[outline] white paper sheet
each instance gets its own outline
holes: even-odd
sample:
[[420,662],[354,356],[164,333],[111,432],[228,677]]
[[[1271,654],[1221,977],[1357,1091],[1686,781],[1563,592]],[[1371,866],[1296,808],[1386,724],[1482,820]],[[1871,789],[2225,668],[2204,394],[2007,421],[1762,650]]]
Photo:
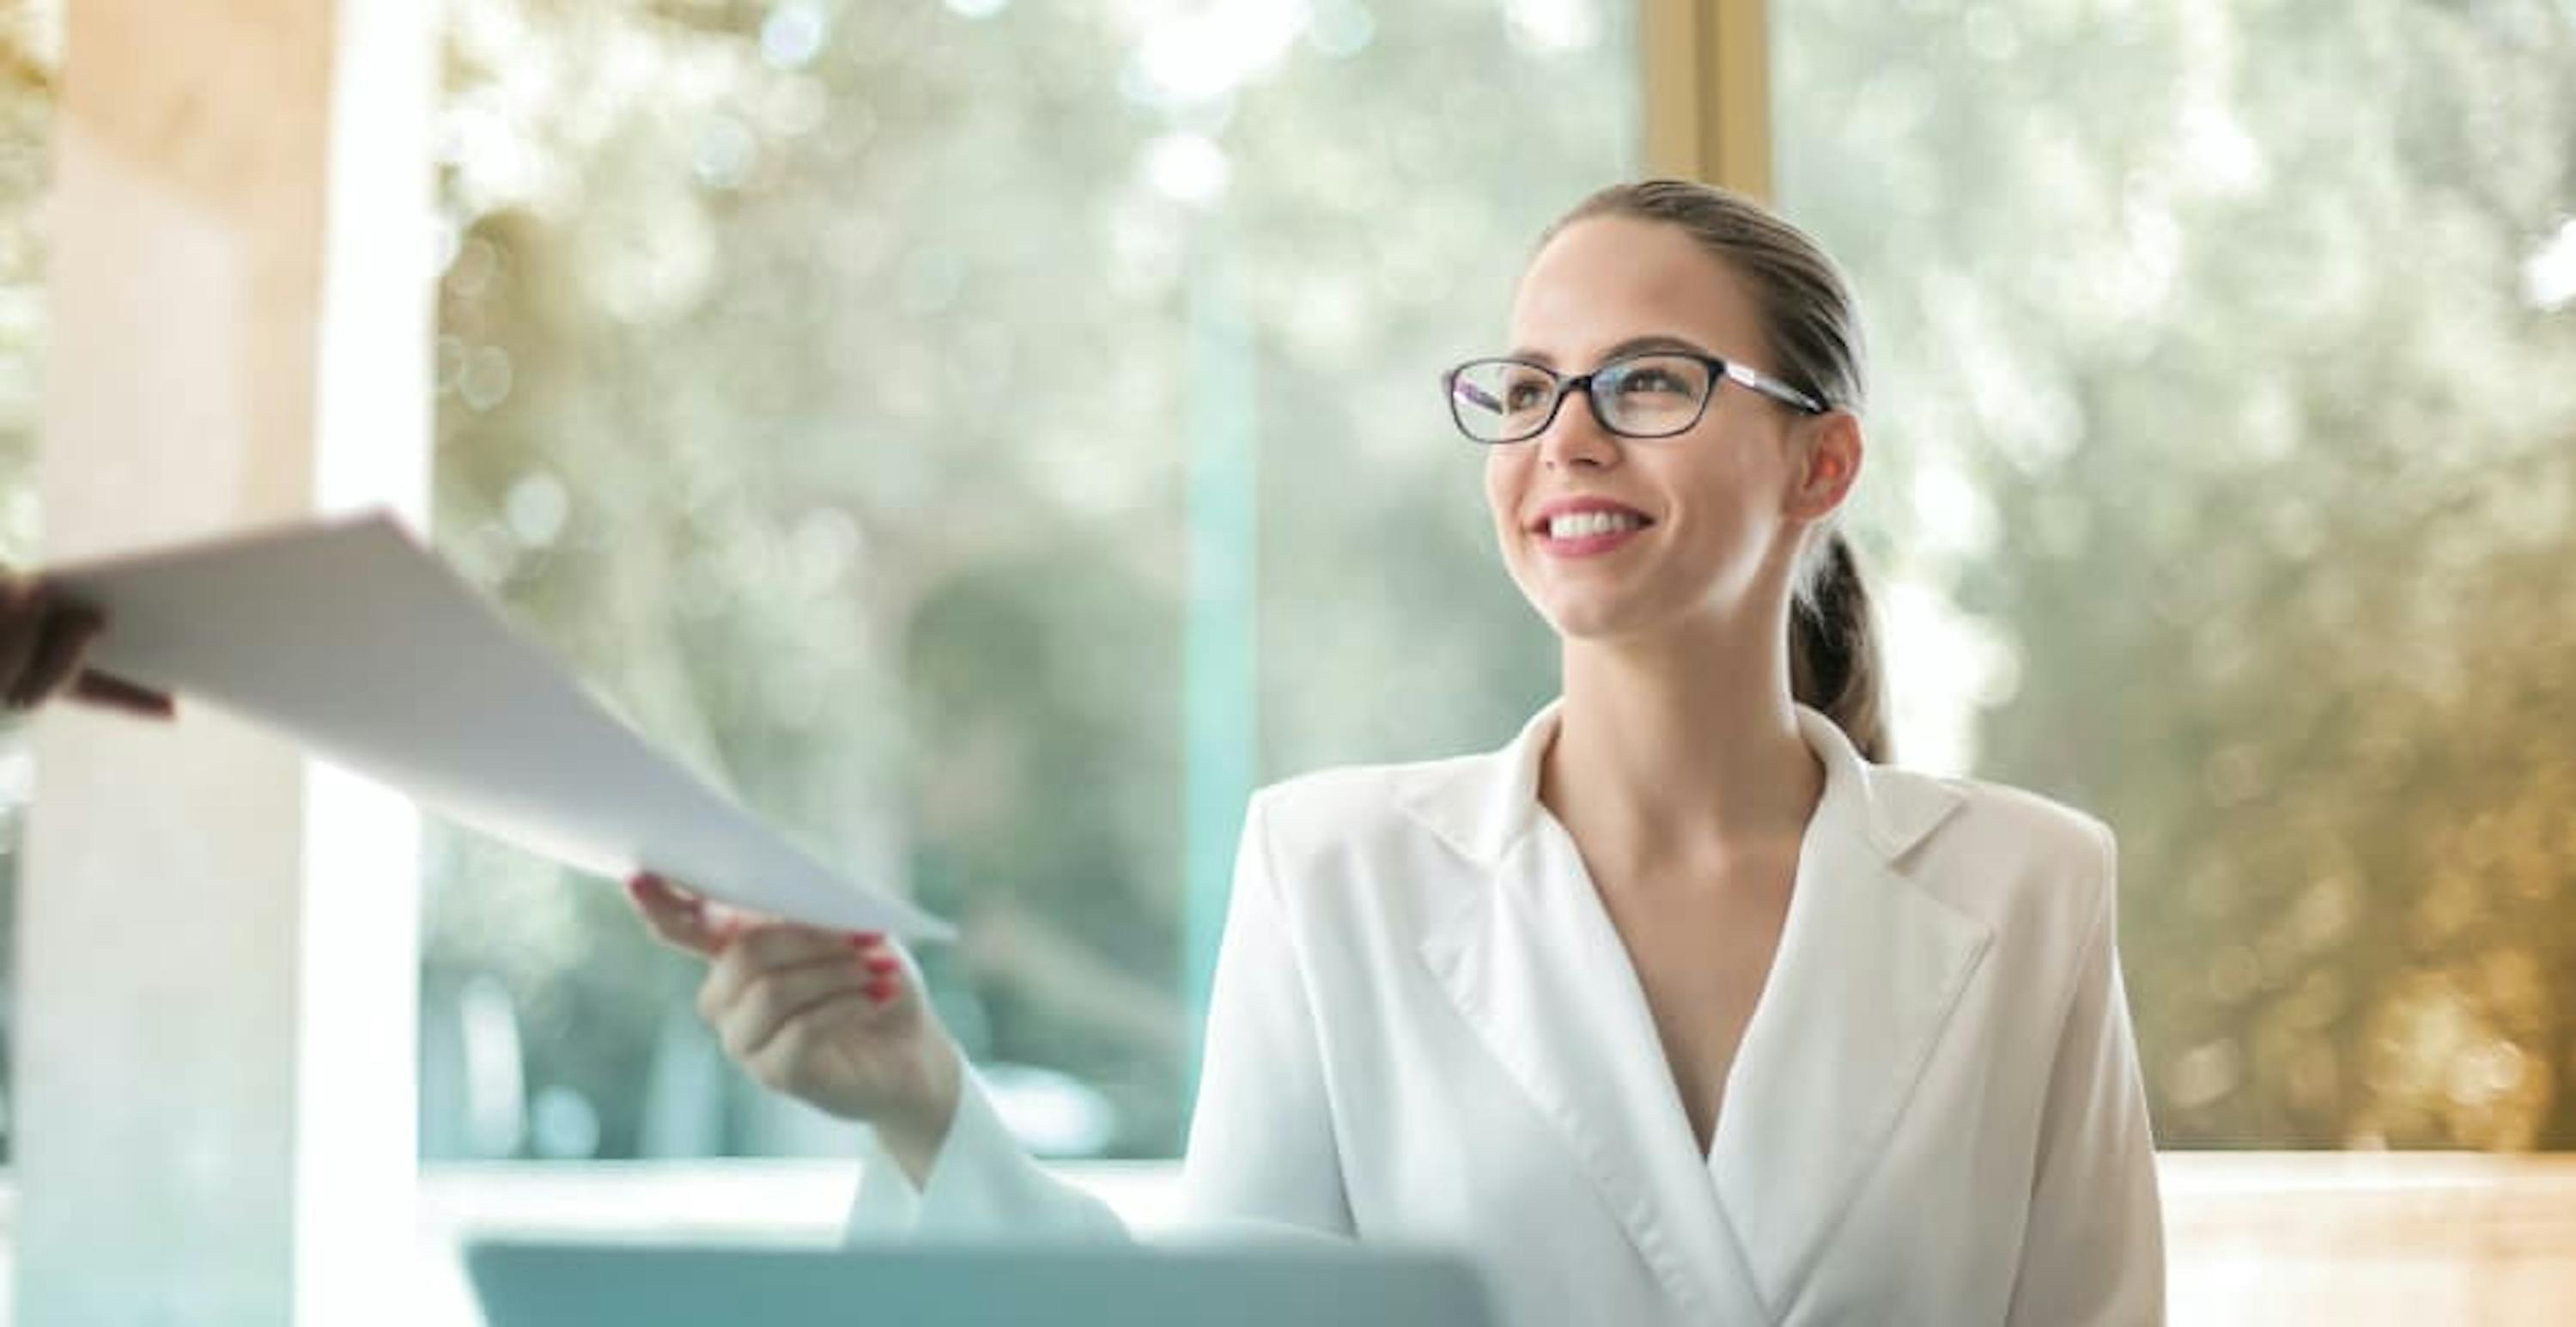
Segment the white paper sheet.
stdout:
[[283,733],[327,759],[387,783],[453,819],[576,868],[614,879],[649,868],[738,906],[822,926],[883,931],[912,940],[951,939],[951,927],[896,898],[863,888],[819,863],[642,740],[597,703],[543,653],[509,629],[472,590],[386,516],[297,527],[48,571],[47,581],[108,613],[110,626],[91,662],[130,680],[214,704]]

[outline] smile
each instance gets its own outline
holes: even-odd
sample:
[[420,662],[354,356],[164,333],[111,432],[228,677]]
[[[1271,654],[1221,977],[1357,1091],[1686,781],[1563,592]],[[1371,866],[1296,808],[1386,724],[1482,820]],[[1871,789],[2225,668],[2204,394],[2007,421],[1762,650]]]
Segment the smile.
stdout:
[[1633,512],[1586,511],[1556,515],[1549,520],[1546,532],[1549,538],[1561,540],[1576,539],[1642,528],[1646,523],[1644,516]]
[[1558,515],[1534,532],[1539,549],[1553,556],[1572,558],[1589,557],[1609,552],[1625,544],[1651,523],[1638,514],[1593,511]]

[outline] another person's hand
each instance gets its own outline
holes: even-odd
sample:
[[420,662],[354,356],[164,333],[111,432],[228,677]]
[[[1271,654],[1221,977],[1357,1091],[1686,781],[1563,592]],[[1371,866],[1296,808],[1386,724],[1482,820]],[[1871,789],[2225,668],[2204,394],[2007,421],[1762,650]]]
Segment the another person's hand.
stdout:
[[61,601],[39,578],[19,576],[0,569],[0,701],[15,712],[33,709],[60,695],[99,706],[151,717],[167,717],[174,712],[170,697],[83,665],[86,654],[106,625],[102,615],[86,607]]
[[649,873],[628,881],[628,896],[653,934],[665,944],[710,961],[696,1008],[719,1035],[726,1052],[758,1082],[836,1115],[872,1124],[883,1146],[919,1185],[924,1182],[956,1108],[962,1072],[961,1054],[918,990],[898,949],[878,933],[849,934],[730,912]]

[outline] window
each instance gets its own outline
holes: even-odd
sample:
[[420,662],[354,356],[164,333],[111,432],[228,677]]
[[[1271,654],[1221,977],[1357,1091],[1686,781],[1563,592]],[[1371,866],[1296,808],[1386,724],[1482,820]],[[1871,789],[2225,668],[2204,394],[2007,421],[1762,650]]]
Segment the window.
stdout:
[[[920,954],[939,1005],[1034,1146],[1052,1155],[1172,1155],[1179,1147],[1197,1016],[1245,796],[1260,782],[1328,763],[1448,754],[1497,743],[1551,690],[1555,653],[1491,554],[1474,448],[1452,436],[1436,398],[1436,371],[1501,336],[1509,282],[1541,226],[1591,187],[1633,170],[1636,104],[1632,15],[1590,0],[1048,5],[983,0],[554,8],[458,0],[449,9],[443,200],[453,230],[440,304],[437,527],[445,552],[652,733],[835,862],[964,922],[964,942]],[[423,1150],[430,1158],[832,1151],[848,1141],[723,1066],[687,1005],[696,967],[651,949],[616,894],[473,838],[434,838],[424,976]]]
[[2576,721],[2576,374],[2576,159],[2564,127],[2576,116],[2576,26],[2549,4],[1954,6],[1833,3],[1774,6],[1779,182],[1785,205],[1849,265],[1873,325],[1878,383],[1866,519],[1886,581],[1902,739],[1913,757],[2052,792],[2104,815],[2123,836],[2122,942],[2160,1141],[2169,1147],[2576,1147],[2576,839],[2568,832],[2576,785],[2564,738]]

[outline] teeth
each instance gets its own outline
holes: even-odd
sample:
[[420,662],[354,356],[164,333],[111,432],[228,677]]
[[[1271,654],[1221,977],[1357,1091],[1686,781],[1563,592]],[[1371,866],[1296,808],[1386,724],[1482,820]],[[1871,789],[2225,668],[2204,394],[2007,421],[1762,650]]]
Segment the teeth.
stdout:
[[1639,528],[1644,520],[1635,514],[1595,511],[1557,515],[1551,518],[1548,527],[1549,537],[1561,540],[1589,537]]

